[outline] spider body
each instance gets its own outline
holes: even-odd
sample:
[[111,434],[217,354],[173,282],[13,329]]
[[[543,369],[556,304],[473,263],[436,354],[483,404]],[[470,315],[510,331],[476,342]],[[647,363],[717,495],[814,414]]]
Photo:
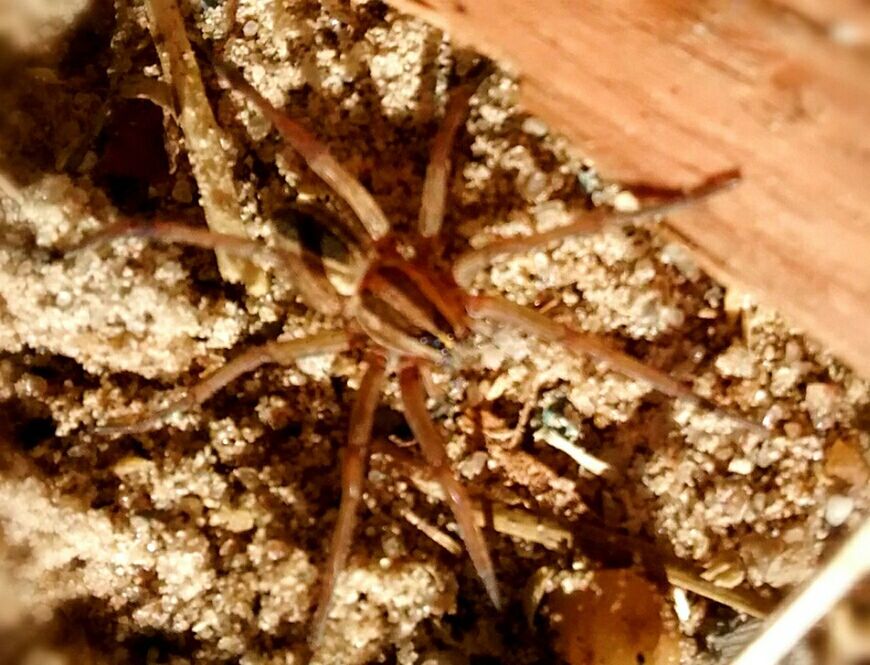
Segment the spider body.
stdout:
[[[213,232],[170,221],[121,221],[107,228],[88,243],[134,235],[165,242],[193,245],[250,258],[257,257],[286,272],[307,304],[336,322],[332,330],[302,339],[269,342],[246,350],[191,388],[179,402],[136,423],[102,428],[109,433],[124,433],[159,426],[168,413],[198,405],[238,377],[267,363],[290,364],[302,357],[363,346],[366,365],[350,416],[346,448],[342,458],[342,496],[311,634],[315,643],[324,629],[337,579],[349,554],[362,493],[374,415],[387,371],[396,369],[404,414],[435,479],[440,483],[470,557],[494,605],[502,604],[494,568],[481,527],[477,525],[468,493],[455,476],[445,450],[446,440],[427,411],[426,373],[451,357],[453,347],[474,331],[486,332],[481,320],[512,327],[575,355],[595,357],[619,372],[639,380],[672,397],[686,399],[721,413],[748,428],[761,429],[753,422],[726,411],[695,394],[691,387],[614,349],[603,340],[551,320],[543,314],[495,297],[471,294],[467,289],[473,275],[499,256],[527,251],[572,236],[593,233],[615,218],[655,214],[716,193],[735,179],[733,173],[715,177],[694,190],[628,215],[604,212],[584,213],[566,227],[514,240],[506,240],[467,252],[449,264],[442,255],[440,236],[446,201],[451,149],[476,86],[470,83],[453,89],[433,143],[416,227],[409,233],[397,234],[373,197],[330,154],[328,148],[296,121],[276,109],[237,72],[215,63],[230,85],[272,122],[283,138],[355,213],[364,230],[359,247],[348,242],[342,252],[348,259],[347,263],[326,259],[310,233],[300,232],[293,247],[266,247],[252,240]],[[350,237],[339,228],[328,228],[333,240]]]
[[456,340],[463,338],[468,331],[467,316],[463,307],[462,292],[450,275],[439,270],[433,259],[431,243],[426,242],[422,248],[397,239],[380,249],[361,280],[359,294],[353,304],[353,313],[357,323],[371,339],[393,352],[419,357],[438,364],[444,353],[448,352]]

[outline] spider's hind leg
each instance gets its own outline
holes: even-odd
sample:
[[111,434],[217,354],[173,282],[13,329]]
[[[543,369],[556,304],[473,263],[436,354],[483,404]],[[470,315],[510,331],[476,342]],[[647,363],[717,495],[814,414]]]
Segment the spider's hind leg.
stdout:
[[481,529],[476,522],[472,502],[466,490],[453,472],[446,450],[443,438],[428,412],[426,405],[426,394],[419,367],[411,361],[400,372],[399,381],[405,416],[435,477],[443,489],[458,526],[459,532],[474,566],[495,608],[501,608],[501,599],[493,564]]
[[268,343],[250,348],[228,362],[218,370],[186,390],[185,395],[165,408],[130,423],[109,425],[98,428],[99,432],[107,434],[123,434],[147,431],[159,425],[168,417],[176,413],[183,412],[203,403],[218,391],[240,376],[253,371],[266,364],[289,364],[304,357],[344,350],[349,344],[349,335],[344,332],[325,332],[301,339]]
[[328,557],[321,586],[317,609],[312,622],[310,641],[315,647],[322,637],[327,617],[332,606],[337,578],[344,568],[351,548],[358,510],[362,497],[362,490],[368,458],[374,414],[378,403],[385,372],[384,358],[371,352],[367,358],[368,366],[352,409],[347,442],[342,460],[341,475],[341,486],[342,492],[338,517],[333,533]]
[[595,335],[581,332],[563,324],[556,322],[534,310],[497,297],[475,296],[466,299],[467,311],[473,320],[492,320],[512,327],[545,341],[558,344],[574,356],[587,356],[604,362],[614,370],[624,375],[647,383],[660,392],[672,397],[685,399],[725,418],[745,429],[765,437],[771,433],[760,424],[733,411],[720,406],[694,392],[691,386],[675,379],[666,373],[645,364],[633,357],[610,347],[605,340]]

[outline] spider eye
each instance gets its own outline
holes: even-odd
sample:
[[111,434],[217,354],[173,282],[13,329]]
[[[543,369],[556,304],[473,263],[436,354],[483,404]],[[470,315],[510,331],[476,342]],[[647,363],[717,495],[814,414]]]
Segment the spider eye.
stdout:
[[447,351],[447,347],[443,341],[434,335],[427,333],[419,335],[418,341],[419,341],[427,346],[443,353]]

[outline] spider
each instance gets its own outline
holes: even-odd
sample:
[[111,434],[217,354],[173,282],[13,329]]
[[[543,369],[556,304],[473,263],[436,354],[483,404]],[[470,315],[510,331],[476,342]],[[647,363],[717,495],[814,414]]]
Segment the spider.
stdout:
[[[239,72],[213,59],[213,65],[226,81],[269,120],[285,142],[352,210],[362,227],[359,247],[349,249],[350,262],[339,268],[300,243],[292,249],[269,247],[253,240],[219,233],[173,221],[121,220],[86,240],[83,247],[131,236],[198,247],[266,261],[289,274],[304,303],[336,321],[335,329],[298,340],[269,342],[243,351],[215,372],[188,388],[180,400],[131,424],[116,424],[100,428],[106,434],[137,432],[159,426],[168,414],[198,406],[237,378],[267,364],[287,365],[308,356],[358,349],[364,350],[364,374],[350,414],[346,445],[341,462],[341,500],[309,635],[315,646],[323,634],[338,579],[351,550],[371,440],[374,415],[388,372],[396,372],[404,415],[431,471],[442,487],[468,555],[494,607],[501,608],[502,600],[493,563],[481,527],[475,522],[470,495],[455,475],[445,450],[446,439],[427,410],[429,370],[442,364],[472,332],[484,333],[483,321],[511,327],[578,356],[588,356],[673,398],[681,398],[733,420],[741,427],[766,433],[763,427],[696,394],[690,386],[611,347],[601,338],[558,323],[535,310],[498,297],[471,294],[468,289],[474,275],[502,256],[526,252],[566,239],[598,232],[608,223],[661,214],[680,206],[690,205],[719,192],[737,180],[735,172],[715,176],[699,186],[633,212],[583,211],[573,222],[559,228],[466,251],[450,264],[444,260],[440,238],[446,203],[452,148],[482,74],[450,90],[442,122],[432,141],[418,218],[411,233],[396,232],[371,194],[330,153],[329,148],[301,124],[272,105]],[[340,239],[347,229],[325,229]]]

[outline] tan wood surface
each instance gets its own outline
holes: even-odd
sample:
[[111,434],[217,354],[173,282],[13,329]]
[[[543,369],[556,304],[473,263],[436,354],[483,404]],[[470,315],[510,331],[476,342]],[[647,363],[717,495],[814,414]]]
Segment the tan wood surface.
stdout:
[[693,247],[703,266],[729,285],[744,288],[780,310],[864,375],[870,375],[870,39],[870,10],[865,0],[590,0],[390,0],[399,9],[419,15],[516,70],[520,78],[524,105],[574,141],[598,166],[604,177],[623,182],[687,187],[728,168],[740,168],[744,182],[704,207],[673,214],[667,224]]

